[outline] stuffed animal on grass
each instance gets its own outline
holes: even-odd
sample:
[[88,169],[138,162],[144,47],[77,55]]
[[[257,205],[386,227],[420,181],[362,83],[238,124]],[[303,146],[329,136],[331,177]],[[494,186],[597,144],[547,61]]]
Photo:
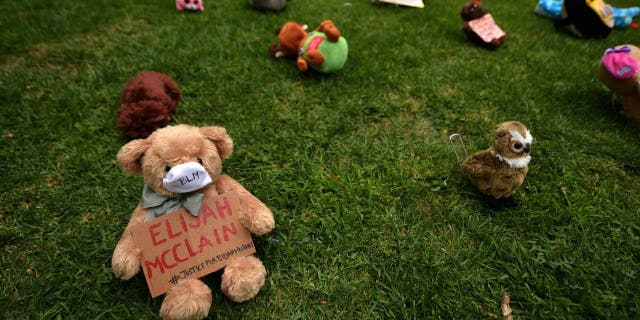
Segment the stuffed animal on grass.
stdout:
[[617,46],[606,50],[601,60],[599,70],[599,74],[602,81],[608,88],[621,97],[622,101],[622,106],[621,115],[635,122],[640,123],[640,49],[633,45],[629,45]]
[[164,126],[170,119],[171,114],[175,112],[177,103],[182,99],[182,94],[176,83],[168,76],[159,72],[149,71],[144,71],[132,78],[128,83],[123,90],[120,102],[120,107],[117,112],[118,117],[117,122],[117,126],[128,136],[135,139],[141,138],[145,138],[155,130]]
[[640,15],[640,7],[618,8],[612,7],[613,12],[614,26],[616,28],[621,28],[630,27],[634,29],[638,29],[638,23],[633,22],[633,18]]
[[177,10],[182,11],[204,11],[203,2],[203,0],[176,0],[175,2]]
[[463,30],[469,40],[484,47],[491,49],[495,49],[503,45],[506,40],[506,34],[495,22],[492,16],[482,4],[482,0],[473,0],[464,4],[461,10],[461,16],[465,23],[462,30]]
[[347,59],[348,53],[348,46],[346,40],[341,35],[338,29],[331,20],[325,20],[313,31],[309,33],[306,32],[307,26],[299,24],[295,22],[288,22],[276,30],[278,37],[278,43],[270,44],[269,51],[277,58],[284,57],[297,59],[297,66],[300,71],[305,72],[310,68],[322,73],[331,73],[342,69]]
[[[130,141],[121,148],[117,156],[119,164],[128,173],[142,175],[145,184],[141,201],[133,212],[131,218],[114,251],[112,259],[112,267],[117,278],[130,279],[141,270],[141,250],[136,246],[131,231],[133,227],[157,216],[168,213],[172,210],[179,210],[180,205],[189,201],[196,201],[201,194],[205,197],[231,191],[236,192],[240,199],[241,207],[239,211],[241,223],[253,234],[262,235],[272,230],[275,224],[273,214],[265,205],[231,177],[221,174],[222,162],[232,154],[233,142],[224,128],[212,126],[208,127],[197,127],[186,125],[177,125],[158,129],[147,138]],[[159,314],[165,319],[199,319],[207,316],[212,302],[211,289],[199,279],[185,279],[180,281],[167,292]],[[258,292],[265,281],[266,271],[261,261],[254,256],[250,255],[233,259],[224,269],[221,286],[223,292],[231,301],[240,302],[253,298]],[[198,176],[189,183],[175,177]],[[169,209],[174,204],[179,204],[177,208]]]
[[284,9],[286,5],[286,0],[250,0],[249,3],[252,8],[262,11],[273,11],[275,12],[280,11]]
[[[613,16],[614,28],[622,29],[627,27],[634,28],[638,28],[638,24],[633,21],[633,17],[640,15],[640,7],[633,7],[623,8],[611,7]],[[563,20],[562,9],[564,4],[564,0],[539,0],[534,10],[536,14],[555,20]]]
[[533,138],[528,130],[522,123],[515,121],[509,121],[500,124],[495,132],[492,146],[486,150],[475,153],[464,160],[462,166],[470,181],[487,199],[488,204],[495,209],[501,209],[520,206],[513,198],[513,195],[524,180],[528,170],[528,164],[531,158],[529,154]]

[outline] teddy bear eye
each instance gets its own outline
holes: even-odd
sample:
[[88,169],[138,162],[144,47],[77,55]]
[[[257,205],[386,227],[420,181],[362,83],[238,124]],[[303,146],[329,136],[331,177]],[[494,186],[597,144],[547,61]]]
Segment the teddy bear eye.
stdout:
[[169,166],[165,166],[165,172],[169,172],[171,169],[171,167]]
[[197,158],[198,163],[201,165],[203,164],[203,162],[201,158]]

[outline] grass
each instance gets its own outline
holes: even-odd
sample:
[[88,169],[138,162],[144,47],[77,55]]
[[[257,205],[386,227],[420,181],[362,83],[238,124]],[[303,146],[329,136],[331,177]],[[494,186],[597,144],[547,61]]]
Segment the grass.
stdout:
[[[185,94],[172,123],[225,126],[236,143],[233,156],[224,163],[224,169],[273,209],[278,228],[257,240],[258,255],[269,270],[267,282],[255,299],[241,304],[230,302],[219,291],[219,273],[206,278],[215,293],[210,315],[214,318],[322,319],[482,319],[501,318],[500,301],[507,291],[517,319],[628,319],[640,317],[640,219],[640,129],[615,113],[610,93],[597,79],[597,66],[604,48],[639,40],[640,30],[616,30],[605,40],[577,40],[555,30],[551,21],[532,14],[536,1],[486,1],[487,6],[508,36],[506,45],[493,52],[472,45],[462,36],[458,0],[427,1],[424,10],[375,5],[368,1],[291,1],[284,13],[266,14],[248,9],[243,1],[206,1],[204,14],[177,13],[171,1],[38,1],[0,2],[0,103],[4,115],[0,119],[0,244],[0,319],[124,319],[157,317],[162,298],[151,299],[143,275],[126,282],[114,278],[110,266],[111,254],[139,198],[142,179],[124,174],[114,157],[126,140],[114,125],[120,92],[127,80],[141,70],[156,70],[173,76]],[[529,174],[516,196],[523,205],[519,210],[495,212],[487,209],[458,169],[446,137],[461,132],[471,152],[487,148],[496,124],[512,119],[524,122],[535,137]],[[328,18],[333,19],[349,42],[350,53],[346,68],[336,75],[299,74],[292,60],[275,60],[266,52],[276,26],[293,19],[313,26]],[[616,7],[634,6],[630,0],[610,1]]]

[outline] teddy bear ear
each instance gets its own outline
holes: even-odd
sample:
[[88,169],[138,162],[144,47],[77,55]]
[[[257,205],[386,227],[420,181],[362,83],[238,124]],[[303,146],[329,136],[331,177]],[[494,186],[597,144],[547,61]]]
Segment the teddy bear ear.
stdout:
[[212,141],[216,146],[221,159],[227,159],[231,154],[233,150],[233,141],[227,133],[225,128],[216,126],[209,126],[200,128],[200,132],[208,139]]
[[151,145],[151,142],[146,139],[137,139],[131,141],[123,146],[118,153],[117,156],[118,161],[124,171],[133,174],[138,174],[142,172],[142,162],[141,164],[142,157]]

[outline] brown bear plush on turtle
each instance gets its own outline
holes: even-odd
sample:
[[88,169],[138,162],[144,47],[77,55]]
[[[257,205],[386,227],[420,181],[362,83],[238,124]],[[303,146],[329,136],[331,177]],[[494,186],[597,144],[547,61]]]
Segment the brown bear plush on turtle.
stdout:
[[322,73],[330,73],[335,72],[343,68],[348,56],[348,46],[347,42],[338,29],[331,20],[325,20],[314,30],[308,33],[306,32],[308,25],[301,25],[292,21],[286,23],[277,29],[278,39],[278,43],[272,43],[269,47],[269,51],[277,58],[296,58],[298,69],[303,72],[307,72],[310,68]]
[[503,45],[506,39],[506,34],[495,22],[491,15],[483,5],[481,0],[473,0],[464,4],[461,10],[461,16],[465,23],[462,30],[464,31],[470,41],[490,49],[496,49],[502,45]]

